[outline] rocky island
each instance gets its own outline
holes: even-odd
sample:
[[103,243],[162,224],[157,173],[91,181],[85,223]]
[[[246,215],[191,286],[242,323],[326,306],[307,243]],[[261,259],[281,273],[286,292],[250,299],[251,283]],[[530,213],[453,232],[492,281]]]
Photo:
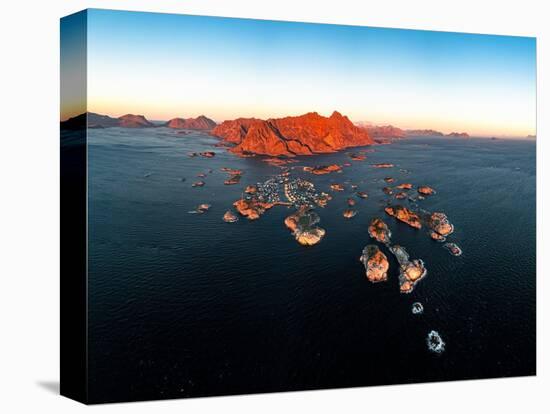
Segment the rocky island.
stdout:
[[[440,212],[434,212],[429,216],[428,221],[429,227],[433,230],[431,236],[434,240],[443,241],[441,240],[443,237],[443,240],[454,231],[454,226],[449,222],[448,218],[444,213]],[[433,235],[434,232],[437,236]]]
[[317,175],[321,175],[328,174],[334,172],[340,172],[342,169],[342,167],[338,165],[334,164],[330,165],[326,165],[311,167],[303,167],[303,170],[307,172],[311,172],[313,174]]
[[242,178],[241,174],[235,174],[230,176],[225,180],[224,181],[224,185],[234,185],[240,183],[241,178]]
[[374,283],[386,281],[388,276],[387,274],[389,267],[389,263],[385,254],[375,245],[367,245],[363,250],[360,260],[364,264],[366,276],[369,281]]
[[325,235],[327,231],[315,225],[321,221],[319,217],[309,206],[302,206],[294,213],[287,217],[284,221],[284,223],[291,231],[298,243],[302,245],[309,246],[319,243]]
[[424,310],[422,303],[418,302],[416,302],[412,304],[412,306],[411,310],[412,314],[417,315],[421,314],[425,311]]
[[370,237],[382,243],[386,244],[390,243],[391,236],[391,232],[385,222],[379,218],[374,218],[371,222],[368,228],[368,232]]
[[417,190],[418,193],[424,195],[424,196],[428,195],[432,195],[436,193],[434,189],[428,186],[419,186]]
[[235,145],[230,151],[237,154],[256,154],[274,156],[284,156],[309,155],[323,153],[330,153],[351,147],[370,145],[374,143],[367,131],[355,125],[346,117],[335,111],[330,117],[325,117],[313,112],[298,116],[263,120],[254,118],[240,118],[233,120],[225,121],[212,130],[211,134]]
[[397,245],[389,247],[389,248],[398,261],[400,268],[399,280],[401,293],[408,293],[412,292],[415,286],[427,273],[423,260],[417,259],[410,260],[407,252],[404,247]]
[[432,330],[432,331],[428,333],[426,340],[427,345],[429,350],[432,352],[439,354],[445,351],[445,343],[438,332],[434,330]]
[[189,211],[189,213],[194,214],[203,214],[209,211],[211,205],[206,203],[203,203],[196,207],[196,209]]
[[203,152],[200,152],[199,155],[206,158],[213,158],[216,154],[215,152],[211,151],[207,151]]
[[462,255],[462,251],[458,245],[454,243],[445,243],[444,247],[454,256],[458,256]]
[[223,221],[227,222],[228,223],[233,223],[237,221],[238,221],[238,217],[231,211],[229,210],[227,211],[226,211],[223,217]]
[[366,155],[363,154],[365,153],[350,153],[349,156],[351,160],[356,161],[363,161],[366,159]]
[[229,168],[227,167],[223,167],[219,170],[228,174],[228,178],[224,181],[224,185],[234,185],[240,183],[240,181],[242,177],[243,172],[241,170]]
[[390,215],[414,228],[420,229],[422,226],[420,216],[416,213],[401,205],[397,205],[395,206],[389,206],[384,209],[387,214]]
[[233,203],[233,205],[240,214],[250,220],[254,220],[259,219],[262,214],[267,210],[271,208],[275,205],[274,203],[264,202],[260,201],[256,199],[249,199],[249,200],[241,198]]
[[390,163],[376,163],[378,164],[373,164],[372,167],[377,168],[393,168],[394,166],[394,164]]
[[345,209],[343,213],[343,217],[347,219],[353,218],[357,213],[357,211],[352,209]]

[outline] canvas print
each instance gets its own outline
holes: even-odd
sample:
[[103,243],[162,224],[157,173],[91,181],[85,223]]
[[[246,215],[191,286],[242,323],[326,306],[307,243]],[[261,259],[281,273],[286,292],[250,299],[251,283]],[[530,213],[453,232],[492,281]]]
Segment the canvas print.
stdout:
[[535,325],[536,303],[536,42],[535,38],[89,9],[61,20],[62,276],[62,393],[89,403],[289,391],[534,375],[536,371]]

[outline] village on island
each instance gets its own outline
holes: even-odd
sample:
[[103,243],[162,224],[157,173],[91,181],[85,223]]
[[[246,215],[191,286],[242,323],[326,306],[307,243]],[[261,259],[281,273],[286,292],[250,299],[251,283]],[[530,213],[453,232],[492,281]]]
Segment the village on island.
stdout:
[[[285,218],[284,223],[298,243],[305,246],[313,246],[320,242],[327,234],[326,230],[319,226],[321,219],[314,209],[325,207],[332,198],[331,193],[318,190],[312,182],[299,177],[295,178],[291,177],[292,170],[299,167],[284,165],[293,162],[291,158],[283,163],[277,157],[275,164],[281,169],[279,173],[263,182],[246,185],[241,198],[232,203],[234,210],[227,210],[222,217],[225,222],[233,223],[239,220],[239,215],[249,220],[258,220],[268,210],[276,206],[285,206],[296,210]],[[454,243],[446,243],[447,237],[453,233],[454,227],[443,212],[428,213],[423,210],[416,212],[399,204],[392,204],[391,197],[398,200],[406,199],[413,204],[436,193],[434,189],[426,185],[418,186],[415,191],[412,183],[401,183],[392,188],[386,187],[381,189],[389,198],[384,209],[385,214],[416,229],[426,228],[428,237],[440,243],[454,256],[462,255],[462,250]],[[416,285],[427,275],[427,269],[422,259],[410,259],[405,247],[391,243],[391,232],[382,218],[376,217],[371,220],[367,232],[373,240],[386,246],[395,257],[399,265],[399,284],[401,293],[411,293]],[[373,283],[384,282],[388,280],[389,260],[376,244],[367,244],[359,258],[364,267],[367,280]],[[350,184],[349,188],[357,198],[351,197],[346,199],[347,208],[342,212],[343,219],[352,219],[358,212],[353,208],[359,200],[368,198],[368,194],[358,190],[358,185]],[[437,331],[433,330],[428,335],[426,341],[429,350],[440,354],[445,348],[445,343]],[[327,174],[341,171],[342,167],[337,165],[301,167],[302,170],[315,174]],[[222,171],[230,174],[230,178],[223,182],[227,185],[238,184],[244,172],[223,167]],[[415,315],[422,314],[424,309],[420,302],[414,302],[410,311]],[[340,192],[346,189],[345,184],[331,184],[329,191]],[[373,164],[372,168],[393,168],[393,164]],[[203,203],[197,207],[196,212],[203,213],[209,209]],[[386,177],[385,182],[396,182],[392,177]],[[265,161],[273,163],[273,159],[266,157]]]

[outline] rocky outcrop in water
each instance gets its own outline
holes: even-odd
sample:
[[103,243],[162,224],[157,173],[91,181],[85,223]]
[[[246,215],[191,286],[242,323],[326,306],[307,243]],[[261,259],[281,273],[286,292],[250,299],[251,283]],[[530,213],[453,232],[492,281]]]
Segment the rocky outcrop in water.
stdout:
[[307,206],[302,206],[299,210],[287,217],[284,221],[285,226],[290,229],[296,240],[296,241],[302,245],[309,246],[319,243],[325,235],[327,231],[315,225],[320,221],[319,216]]
[[419,186],[417,190],[419,194],[425,195],[432,195],[436,193],[434,189],[428,186]]
[[399,264],[400,268],[399,281],[401,293],[408,293],[412,292],[415,286],[427,273],[423,260],[417,259],[410,260],[407,251],[402,247],[398,245],[394,245],[389,248],[396,258]]
[[397,205],[395,206],[389,206],[384,209],[386,213],[407,224],[412,227],[419,229],[422,227],[420,216],[416,213],[401,205]]
[[211,206],[210,204],[204,203],[202,204],[201,204],[194,210],[190,211],[190,213],[194,213],[201,214],[208,212]]
[[200,152],[199,155],[206,158],[213,158],[216,154],[215,152],[211,151],[206,151],[204,152]]
[[379,163],[371,165],[373,166],[371,167],[375,168],[393,168],[394,166],[394,164],[390,163]]
[[[454,226],[449,222],[448,218],[444,213],[440,212],[434,212],[429,216],[428,223],[429,227],[436,233],[443,237],[450,235],[454,230]],[[437,239],[437,238],[432,236],[432,238]]]
[[234,222],[238,221],[238,217],[231,211],[230,210],[226,211],[223,217],[223,221],[230,223],[234,223]]
[[224,181],[224,185],[234,185],[239,183],[242,177],[243,172],[241,170],[225,167],[223,167],[219,170],[226,173],[230,176],[225,180]]
[[391,236],[391,232],[385,222],[379,218],[374,218],[371,222],[368,228],[368,232],[370,237],[382,243],[386,244],[390,243]]
[[363,161],[366,159],[366,155],[363,154],[365,153],[360,153],[360,152],[358,153],[352,153],[348,154],[351,160],[356,161]]
[[418,302],[416,302],[412,304],[411,310],[412,314],[417,315],[423,314],[424,310],[422,303]]
[[437,331],[433,330],[432,331],[428,333],[426,340],[427,346],[430,351],[439,354],[445,351],[445,343],[440,335]]
[[338,172],[342,170],[342,167],[338,165],[334,164],[330,165],[326,165],[311,167],[303,167],[303,170],[307,172],[311,172],[313,174],[317,175],[321,175],[328,174],[334,172]]
[[275,156],[285,155],[289,156],[300,155],[311,155],[317,153],[330,153],[350,147],[369,145],[374,142],[365,130],[356,126],[346,117],[335,111],[330,117],[324,117],[315,112],[305,114],[300,116],[263,120],[252,118],[241,118],[230,121],[225,121],[212,130],[211,134],[236,145],[229,150],[238,154],[259,154]]
[[252,199],[248,200],[244,199],[239,199],[232,204],[240,214],[250,220],[254,220],[259,219],[262,214],[267,210],[273,207],[275,205],[271,203],[262,202],[256,199]]
[[430,233],[429,234],[432,239],[439,242],[444,242],[446,239],[447,238],[443,236],[435,231],[430,231]]
[[385,254],[375,245],[367,245],[363,250],[360,260],[364,266],[367,279],[374,283],[386,281],[388,276],[387,274],[389,267],[389,263]]
[[453,256],[458,256],[462,255],[462,251],[458,245],[454,243],[445,243],[444,246]]
[[235,185],[239,183],[242,177],[240,174],[234,174],[236,175],[232,175],[224,181],[224,185]]
[[343,217],[349,219],[354,217],[357,213],[357,211],[352,209],[345,209],[343,213]]

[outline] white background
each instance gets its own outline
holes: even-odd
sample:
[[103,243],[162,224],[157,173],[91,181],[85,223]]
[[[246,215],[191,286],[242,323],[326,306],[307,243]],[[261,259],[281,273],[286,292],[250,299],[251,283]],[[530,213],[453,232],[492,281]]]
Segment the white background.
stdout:
[[[548,183],[548,148],[550,63],[548,10],[544,10],[544,1],[500,1],[463,0],[450,2],[417,0],[387,1],[320,1],[278,0],[114,1],[51,0],[47,1],[5,0],[0,11],[0,121],[0,308],[0,413],[30,412],[75,412],[87,409],[97,412],[222,412],[226,413],[343,412],[431,412],[460,413],[467,412],[532,413],[549,412],[548,394],[550,389],[548,306],[549,292],[542,276],[548,268],[548,243],[543,247],[542,233],[550,234],[542,212],[549,195],[541,183]],[[333,23],[487,33],[537,36],[538,60],[538,209],[538,302],[538,377],[352,389],[106,405],[89,408],[57,395],[59,355],[59,167],[58,130],[59,92],[59,17],[87,7],[91,7]]]

